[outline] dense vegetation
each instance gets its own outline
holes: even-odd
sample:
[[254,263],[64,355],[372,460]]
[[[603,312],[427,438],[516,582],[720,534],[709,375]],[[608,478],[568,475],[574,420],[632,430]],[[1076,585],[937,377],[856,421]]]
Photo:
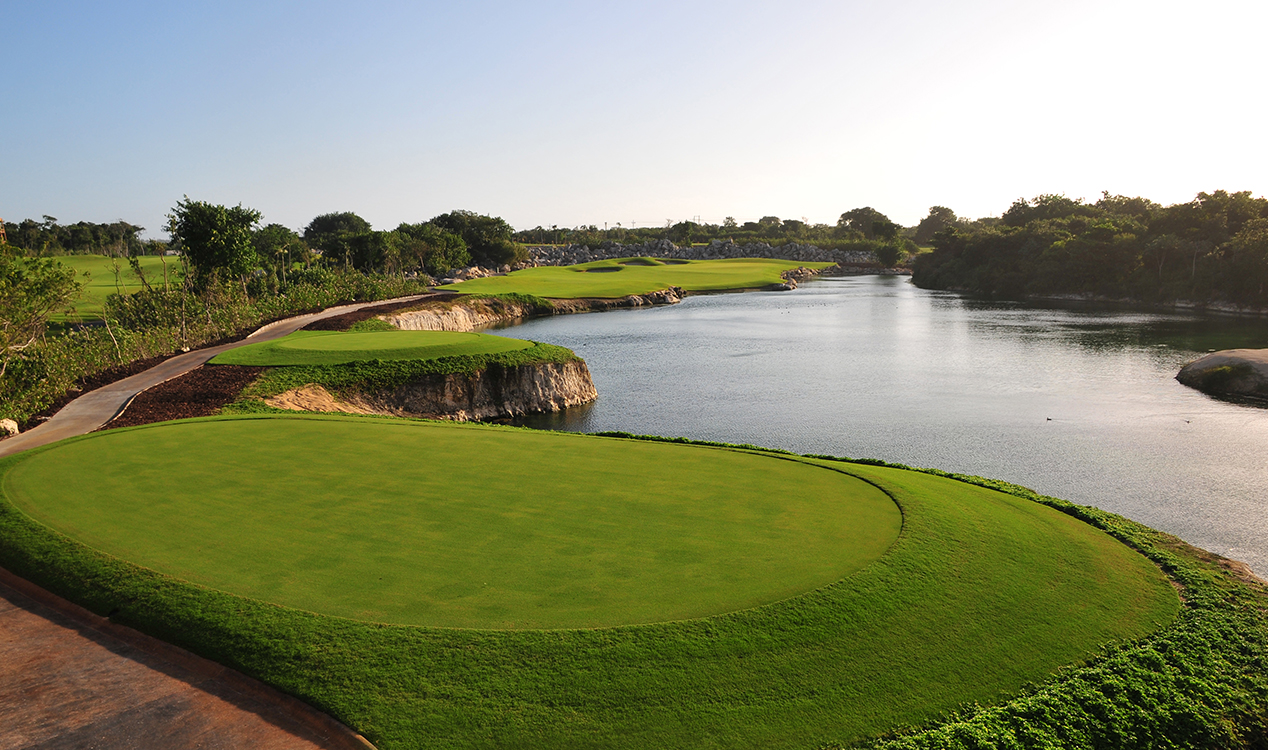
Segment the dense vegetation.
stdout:
[[1151,302],[1192,301],[1268,308],[1268,200],[1252,197],[1249,192],[1200,194],[1191,202],[1164,207],[1146,199],[1106,195],[1093,204],[1056,195],[1044,195],[1032,200],[1018,200],[1000,218],[947,228],[932,237],[933,252],[920,256],[914,267],[914,283],[927,288],[965,290],[992,296],[1016,298],[1034,295],[1094,295]]
[[71,225],[59,225],[55,217],[45,216],[40,220],[26,219],[19,222],[6,222],[5,229],[8,244],[31,256],[79,254],[96,254],[119,258],[134,255],[147,255],[158,254],[167,248],[164,242],[142,240],[138,236],[145,228],[124,221],[102,224],[81,221]]
[[14,353],[0,379],[0,416],[26,423],[67,391],[76,389],[93,376],[138,360],[168,355],[243,334],[265,322],[346,302],[376,300],[419,293],[425,288],[415,281],[396,277],[315,269],[294,272],[286,283],[271,291],[259,277],[250,284],[215,282],[198,289],[185,285],[144,289],[129,295],[108,296],[100,325],[63,327],[57,335],[46,334],[29,346]]
[[[393,232],[376,232],[362,218],[348,212],[316,216],[302,236],[276,223],[260,227],[261,212],[241,206],[230,207],[182,198],[167,217],[171,243],[142,242],[137,236],[143,228],[128,224],[59,226],[52,217],[6,224],[8,242],[0,242],[0,354],[0,418],[12,418],[24,425],[63,395],[99,373],[136,361],[171,354],[237,335],[262,322],[344,302],[363,301],[420,293],[429,279],[414,272],[443,273],[476,259],[490,264],[522,261],[526,251],[511,240],[512,229],[501,219],[458,210],[419,224],[403,224]],[[50,255],[64,255],[61,263],[47,259]]]
[[792,243],[812,245],[825,249],[861,250],[875,253],[884,265],[893,265],[918,249],[914,240],[930,233],[920,231],[929,226],[939,227],[958,220],[949,209],[934,206],[930,215],[919,227],[907,231],[874,208],[860,207],[843,213],[834,225],[810,223],[806,220],[782,219],[776,216],[766,216],[755,222],[738,223],[728,216],[722,224],[707,224],[685,221],[660,227],[624,228],[619,224],[612,228],[600,229],[594,225],[569,228],[539,226],[514,233],[514,239],[525,244],[571,244],[598,247],[606,243],[635,244],[667,239],[681,246],[720,240],[739,244],[758,243],[781,245]]
[[[773,604],[709,617],[638,626],[566,630],[487,630],[392,626],[317,615],[197,586],[88,548],[0,501],[0,565],[90,608],[269,682],[326,710],[366,735],[383,749],[434,747],[726,747],[809,748],[830,740],[858,740],[908,723],[925,721],[967,702],[994,702],[1036,680],[1046,680],[1057,669],[1094,656],[1109,642],[1176,635],[1177,596],[1157,568],[1116,541],[1071,517],[1022,499],[945,478],[885,467],[819,461],[820,470],[838,471],[883,489],[903,510],[903,531],[887,554],[841,581]],[[674,481],[661,482],[659,454],[613,438],[376,418],[303,416],[280,422],[325,434],[251,444],[306,446],[337,459],[269,462],[280,483],[292,472],[328,475],[333,483],[349,472],[366,474],[382,460],[383,443],[362,437],[381,425],[419,438],[392,448],[434,468],[433,491],[444,499],[448,456],[483,467],[491,510],[518,515],[549,499],[520,493],[522,472],[533,470],[548,476],[565,462],[612,463],[612,470],[635,474],[634,489],[679,498]],[[138,436],[162,443],[163,425],[101,433],[43,449],[53,461],[60,450],[88,450]],[[152,454],[141,450],[140,459],[108,463],[99,471],[74,474],[87,490],[97,481],[123,482]],[[1191,715],[1188,694],[1161,694],[1158,730]],[[1248,669],[1242,640],[1205,643],[1203,648]],[[10,474],[1,485],[26,508],[42,483],[15,482]],[[559,458],[507,464],[489,457],[514,454],[516,445]],[[1203,705],[1202,718],[1235,720],[1230,705]],[[0,461],[0,472],[9,473],[45,453],[30,453]],[[1228,671],[1241,691],[1264,676]],[[772,452],[754,461],[812,461]],[[275,518],[298,524],[313,514],[283,513]],[[327,540],[303,563],[320,566]],[[128,515],[106,514],[100,521],[126,526]],[[760,471],[749,478],[777,499]],[[252,503],[255,491],[233,493],[236,503]],[[680,451],[731,450],[674,445]]]

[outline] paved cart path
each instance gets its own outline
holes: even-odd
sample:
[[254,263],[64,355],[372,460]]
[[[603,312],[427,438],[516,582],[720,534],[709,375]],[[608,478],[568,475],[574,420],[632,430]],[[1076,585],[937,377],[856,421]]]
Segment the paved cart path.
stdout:
[[[373,747],[349,729],[303,703],[229,669],[95,615],[0,569],[0,748],[124,750],[212,750],[247,747],[268,750],[323,750]],[[341,306],[265,325],[245,340],[175,356],[151,369],[82,395],[37,428],[0,442],[0,457],[96,430],[117,415],[137,393],[201,366],[221,351],[282,337],[318,320],[373,306],[423,299],[432,295]]]
[[222,352],[243,346],[277,339],[294,332],[315,321],[370,307],[423,299],[442,294],[431,293],[368,303],[359,303],[329,308],[321,312],[293,317],[265,325],[244,340],[188,352],[171,358],[150,369],[86,393],[68,404],[42,424],[23,433],[0,441],[0,457],[96,430],[115,417],[137,393],[195,369]]

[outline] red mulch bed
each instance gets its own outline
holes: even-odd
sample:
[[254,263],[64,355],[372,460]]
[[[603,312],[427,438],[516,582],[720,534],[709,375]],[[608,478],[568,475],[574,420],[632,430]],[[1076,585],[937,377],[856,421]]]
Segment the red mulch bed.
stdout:
[[215,415],[224,406],[234,401],[244,388],[256,379],[266,368],[260,367],[217,365],[205,365],[140,393],[132,400],[121,415],[100,429],[134,426],[176,419]]
[[419,307],[427,303],[452,299],[460,295],[456,292],[436,292],[431,296],[423,299],[400,303],[378,306],[368,310],[359,310],[315,321],[306,326],[301,330],[316,331],[346,331],[354,324],[381,315]]

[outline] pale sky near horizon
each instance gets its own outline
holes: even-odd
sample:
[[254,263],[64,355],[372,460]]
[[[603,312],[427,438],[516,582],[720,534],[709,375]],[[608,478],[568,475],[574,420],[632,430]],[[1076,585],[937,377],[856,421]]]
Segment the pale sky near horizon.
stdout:
[[910,226],[939,204],[968,217],[999,215],[1017,198],[1053,192],[1095,200],[1103,190],[1176,204],[1217,188],[1264,194],[1268,177],[1268,141],[1265,137],[1268,3],[1241,0],[1012,2],[852,1],[583,3],[579,2],[223,2],[212,4],[1,1],[0,216],[9,221],[52,215],[62,222],[128,220],[162,237],[163,217],[182,196],[260,209],[265,219],[299,229],[320,212],[354,210],[382,230],[459,208],[503,216],[514,226],[663,225],[668,220],[754,220],[766,214],[832,224],[842,211],[867,204]]

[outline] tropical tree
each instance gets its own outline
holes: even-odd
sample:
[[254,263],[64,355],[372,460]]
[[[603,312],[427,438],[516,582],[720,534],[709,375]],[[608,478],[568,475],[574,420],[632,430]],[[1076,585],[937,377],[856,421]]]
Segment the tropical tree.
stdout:
[[287,270],[296,262],[306,262],[308,257],[308,248],[298,234],[289,228],[273,223],[253,232],[252,243],[257,255],[261,260],[280,272],[281,280],[285,283]]
[[257,266],[258,260],[253,241],[253,230],[261,217],[261,212],[241,206],[229,207],[191,200],[186,195],[168,215],[170,233],[173,241],[191,266],[196,286],[204,286],[218,276],[243,278]]
[[42,337],[49,319],[54,312],[65,308],[80,295],[81,285],[74,280],[74,271],[50,258],[28,258],[19,256],[18,249],[6,244],[0,244],[0,378],[4,375],[11,360]]
[[893,224],[888,217],[871,207],[863,207],[853,209],[840,215],[836,226],[840,229],[857,232],[869,240],[876,238],[876,228],[884,229],[889,225]]
[[917,225],[914,235],[914,239],[918,244],[926,245],[932,240],[934,235],[938,232],[958,224],[959,220],[954,211],[944,206],[934,206],[929,209],[928,215]]
[[491,267],[517,263],[527,259],[527,249],[512,240],[513,230],[509,224],[501,218],[482,215],[469,211],[457,210],[433,218],[428,222],[461,237],[466,244],[472,260],[482,266]]

